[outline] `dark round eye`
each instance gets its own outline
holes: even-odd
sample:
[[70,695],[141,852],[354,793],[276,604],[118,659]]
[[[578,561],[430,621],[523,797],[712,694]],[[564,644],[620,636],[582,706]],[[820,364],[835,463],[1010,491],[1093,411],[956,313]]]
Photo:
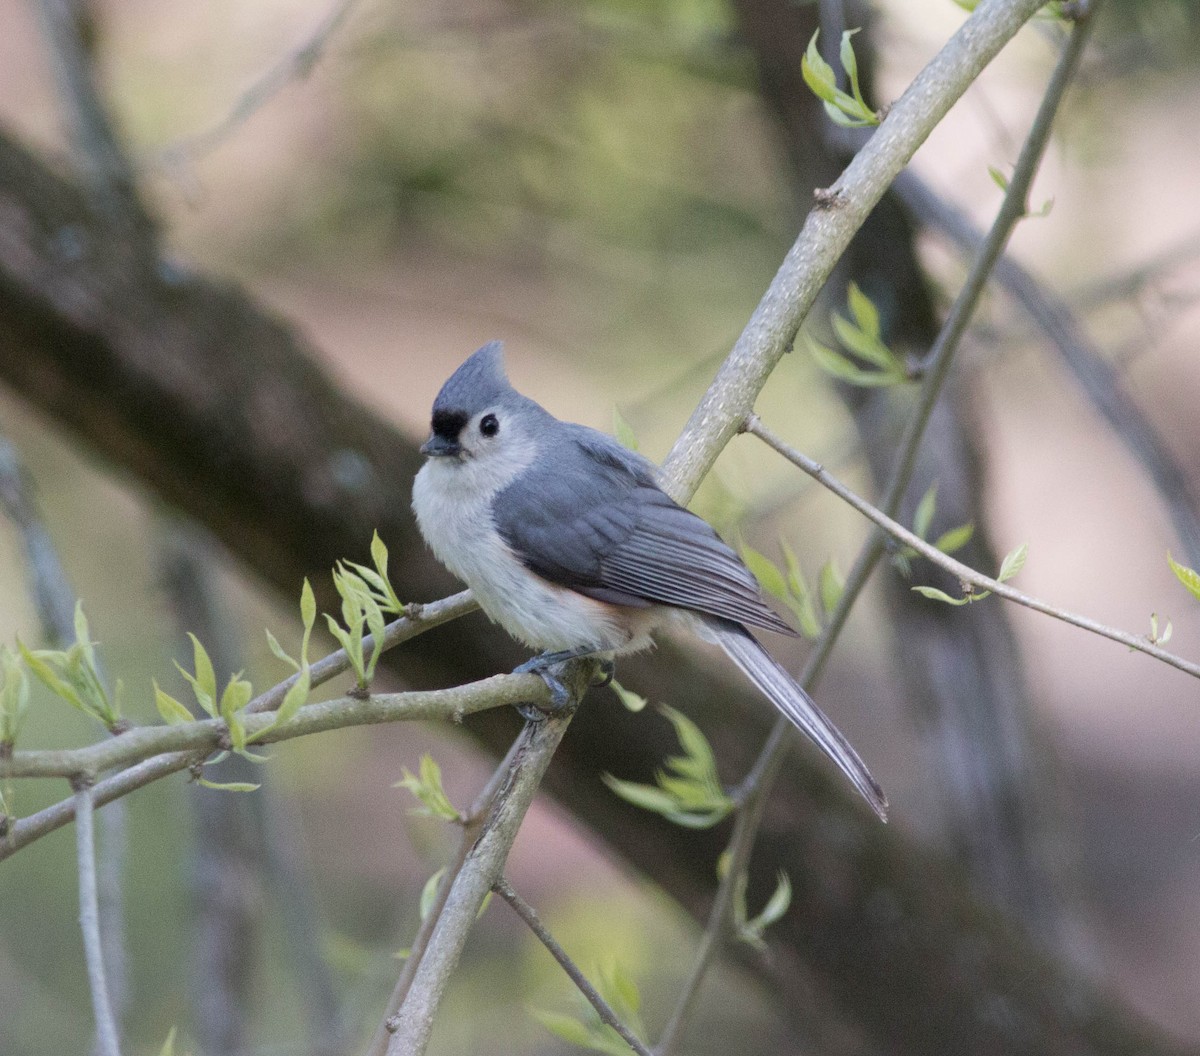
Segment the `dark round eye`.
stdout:
[[498,419],[494,414],[487,414],[481,420],[479,426],[480,433],[486,437],[490,437],[494,436],[498,433],[500,426]]

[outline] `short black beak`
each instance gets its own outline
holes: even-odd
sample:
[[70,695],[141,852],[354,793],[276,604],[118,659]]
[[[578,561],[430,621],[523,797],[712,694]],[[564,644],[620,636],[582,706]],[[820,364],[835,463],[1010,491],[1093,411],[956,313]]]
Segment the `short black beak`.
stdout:
[[435,457],[455,457],[461,454],[462,449],[457,440],[448,438],[440,434],[434,433],[420,448],[420,453],[426,456]]

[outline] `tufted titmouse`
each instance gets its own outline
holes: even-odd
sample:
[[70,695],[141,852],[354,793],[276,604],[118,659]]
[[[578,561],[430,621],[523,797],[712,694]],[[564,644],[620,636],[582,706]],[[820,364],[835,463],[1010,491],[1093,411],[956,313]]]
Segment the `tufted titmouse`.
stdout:
[[561,421],[510,386],[503,367],[501,343],[493,341],[470,356],[444,384],[433,405],[432,434],[420,450],[428,459],[414,481],[413,504],[421,532],[440,561],[471,588],[485,614],[519,640],[545,652],[521,668],[539,672],[560,698],[566,693],[547,670],[556,663],[584,655],[610,656],[649,648],[653,631],[667,624],[683,625],[720,646],[774,705],[834,761],[882,819],[886,814],[886,797],[853,748],[804,691],[752,636],[747,626],[796,635],[763,601],[754,575],[704,520],[674,502],[658,485],[656,466],[597,430]]

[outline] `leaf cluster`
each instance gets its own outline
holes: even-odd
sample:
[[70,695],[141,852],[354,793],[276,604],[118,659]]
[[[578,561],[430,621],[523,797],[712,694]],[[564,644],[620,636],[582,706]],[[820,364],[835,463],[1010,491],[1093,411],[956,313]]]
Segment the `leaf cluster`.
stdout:
[[[792,896],[792,886],[789,876],[781,869],[777,874],[777,883],[775,889],[762,910],[752,918],[748,917],[747,898],[748,874],[744,869],[734,882],[732,924],[735,935],[741,940],[761,951],[767,947],[763,936],[766,928],[780,920],[789,908]],[[718,859],[717,870],[718,878],[724,881],[728,873],[731,853],[727,851]]]
[[[955,598],[936,588],[929,586],[913,586],[913,590],[925,597],[956,606],[962,606],[988,597],[992,592],[987,590],[976,593],[971,584],[963,583],[964,595],[959,598]],[[1028,550],[1027,544],[1022,543],[1006,555],[996,577],[997,581],[1004,582],[1012,578],[1021,571],[1026,561]]]
[[814,32],[801,63],[803,78],[810,89],[822,102],[827,115],[837,125],[854,128],[874,126],[880,124],[881,116],[865,102],[860,88],[857,64],[851,39],[860,29],[843,31],[839,52],[840,60],[846,72],[850,88],[849,94],[838,87],[836,73],[820,54],[817,46],[819,31]]
[[910,372],[905,362],[884,343],[878,308],[852,281],[848,287],[849,319],[835,312],[831,313],[830,322],[839,343],[851,356],[845,355],[807,335],[806,339],[815,361],[821,369],[838,380],[860,387],[881,387],[899,384],[910,380]]
[[[923,540],[928,541],[928,534],[936,513],[938,482],[934,481],[923,495],[915,510],[912,528],[914,534]],[[941,533],[932,544],[937,549],[947,554],[952,554],[967,544],[973,536],[974,528],[973,522],[966,522]],[[897,548],[892,557],[893,563],[907,579],[911,574],[911,561],[918,556],[917,550],[905,545]]]
[[446,821],[459,822],[463,820],[461,813],[453,806],[443,788],[441,771],[439,766],[429,753],[422,755],[417,776],[404,767],[402,780],[395,783],[393,787],[407,789],[417,800],[420,805],[410,808],[410,813],[439,818]]
[[[342,626],[331,615],[326,614],[328,629],[345,651],[355,673],[358,688],[365,692],[373,679],[377,663],[383,649],[383,634],[386,622],[385,614],[402,614],[405,608],[389,582],[387,573],[388,555],[386,547],[376,532],[372,538],[371,551],[374,568],[347,561],[339,561],[333,572],[334,584],[342,600],[341,612]],[[365,639],[368,632],[373,638],[369,657],[365,655]]]
[[780,546],[784,556],[785,570],[781,568],[765,555],[744,543],[740,547],[743,560],[766,592],[786,604],[795,616],[802,634],[813,641],[817,638],[840,601],[844,586],[843,576],[831,557],[821,568],[818,574],[817,590],[813,592],[795,554],[785,540],[780,539]]
[[115,694],[110,695],[99,672],[95,648],[81,602],[77,602],[74,617],[75,642],[66,650],[31,650],[18,640],[18,649],[22,659],[31,672],[57,696],[78,710],[102,723],[111,732],[119,732],[124,725],[121,715],[122,684],[118,681]]
[[602,776],[605,784],[621,798],[638,807],[656,813],[678,825],[689,828],[708,828],[725,818],[734,808],[735,804],[726,794],[719,780],[714,753],[700,729],[683,714],[666,705],[660,705],[659,710],[673,725],[683,753],[666,758],[662,769],[656,772],[654,785],[625,781],[606,773]]

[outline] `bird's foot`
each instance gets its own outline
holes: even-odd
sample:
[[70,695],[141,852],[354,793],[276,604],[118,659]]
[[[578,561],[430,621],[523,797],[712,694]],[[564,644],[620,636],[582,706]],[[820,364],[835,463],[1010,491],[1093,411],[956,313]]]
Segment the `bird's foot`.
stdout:
[[[595,650],[589,647],[582,647],[578,649],[547,652],[534,657],[515,668],[513,673],[536,673],[550,689],[551,698],[549,708],[530,703],[515,704],[519,713],[528,721],[541,721],[546,715],[563,709],[572,702],[572,693],[552,669],[573,660],[592,654]],[[613,665],[611,661],[602,661],[601,672],[607,675],[606,681],[597,684],[604,685],[611,681]]]

